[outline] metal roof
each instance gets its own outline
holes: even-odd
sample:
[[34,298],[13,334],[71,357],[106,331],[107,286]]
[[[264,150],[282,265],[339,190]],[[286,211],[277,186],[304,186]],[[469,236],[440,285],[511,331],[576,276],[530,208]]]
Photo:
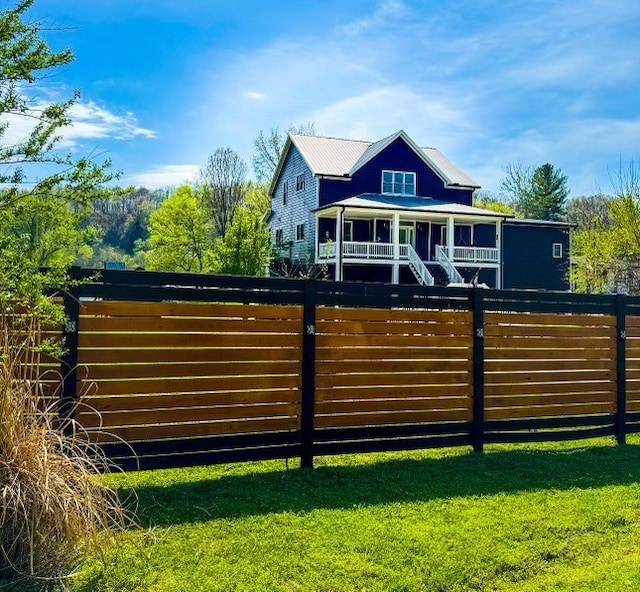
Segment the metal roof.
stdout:
[[370,142],[316,136],[292,135],[290,135],[293,144],[297,147],[309,166],[315,175],[340,176],[347,176],[354,163],[357,162],[371,144]]
[[325,210],[337,207],[344,207],[383,210],[394,210],[407,212],[452,214],[488,217],[499,219],[512,218],[510,214],[505,214],[466,205],[442,201],[426,197],[398,196],[379,194],[362,194],[357,196],[348,198],[316,209],[315,211]]
[[419,148],[404,131],[401,130],[376,142],[292,134],[289,139],[296,146],[314,174],[324,176],[348,177],[382,151],[397,138],[402,137],[417,154],[431,168],[442,178],[446,185],[457,187],[479,188],[480,185],[451,161],[441,152],[435,148]]

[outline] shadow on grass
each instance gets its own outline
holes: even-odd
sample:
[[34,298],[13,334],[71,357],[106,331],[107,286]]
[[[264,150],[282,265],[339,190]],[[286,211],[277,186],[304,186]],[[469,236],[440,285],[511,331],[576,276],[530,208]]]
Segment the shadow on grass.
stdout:
[[307,512],[317,509],[338,509],[401,502],[427,501],[437,499],[555,489],[591,488],[640,482],[640,445],[628,445],[617,447],[595,447],[564,450],[498,450],[481,455],[471,453],[439,458],[402,458],[386,457],[381,462],[359,466],[325,466],[310,470],[293,469],[274,472],[224,476],[165,486],[142,486],[136,489],[139,502],[138,516],[142,524],[158,526],[284,512]]

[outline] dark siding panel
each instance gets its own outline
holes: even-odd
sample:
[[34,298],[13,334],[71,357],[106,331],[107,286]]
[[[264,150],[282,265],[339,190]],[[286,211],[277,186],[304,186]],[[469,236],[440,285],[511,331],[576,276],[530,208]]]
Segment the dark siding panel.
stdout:
[[377,282],[391,283],[392,277],[392,270],[391,266],[381,265],[353,265],[345,264],[343,267],[344,281]]
[[368,220],[353,220],[353,228],[354,240],[362,242],[366,241],[370,241],[370,224]]
[[[555,226],[537,226],[514,223],[504,223],[503,228],[503,288],[559,290],[564,291],[569,290],[568,271],[569,245],[569,229]],[[563,245],[563,257],[555,260],[552,255],[552,243],[559,243]]]
[[329,240],[336,241],[336,220],[333,218],[319,218],[319,234],[320,242],[325,242],[327,239],[327,232]]
[[429,227],[429,223],[418,222],[416,225],[416,251],[418,255],[422,260],[428,260],[428,255],[427,251],[428,247]]
[[472,199],[472,191],[464,190],[446,189],[443,182],[419,157],[402,139],[399,138],[354,174],[352,181],[335,181],[324,179],[320,181],[320,207],[346,198],[365,193],[381,193],[382,170],[394,170],[412,172],[417,172],[417,195],[462,204],[471,205]]
[[491,224],[476,224],[474,227],[474,246],[479,247],[488,247],[492,248],[496,246],[496,232],[495,225]]

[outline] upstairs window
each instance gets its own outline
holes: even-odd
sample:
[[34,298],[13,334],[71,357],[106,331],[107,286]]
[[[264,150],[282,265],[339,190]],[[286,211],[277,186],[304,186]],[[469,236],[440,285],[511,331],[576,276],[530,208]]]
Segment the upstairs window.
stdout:
[[387,194],[416,196],[416,174],[411,172],[393,171],[384,170],[382,173],[382,193]]
[[301,191],[305,189],[305,178],[304,174],[301,174],[296,177],[296,191]]
[[305,234],[305,225],[303,224],[298,224],[296,227],[296,240],[300,241],[304,240]]
[[275,232],[275,242],[276,246],[281,246],[283,243],[283,230],[281,229],[276,229]]
[[286,205],[289,191],[289,187],[288,180],[283,182],[283,205]]

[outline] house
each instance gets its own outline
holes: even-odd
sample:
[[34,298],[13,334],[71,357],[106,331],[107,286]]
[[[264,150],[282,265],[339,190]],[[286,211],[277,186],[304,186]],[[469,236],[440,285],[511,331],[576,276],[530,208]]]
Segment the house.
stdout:
[[483,283],[491,287],[568,290],[569,225],[535,220],[516,220],[511,216],[472,206],[473,195],[481,186],[436,148],[421,148],[402,130],[376,142],[313,136],[289,135],[270,187],[271,209],[268,220],[274,243],[283,259],[293,262],[326,264],[330,279],[430,285],[437,284]]

